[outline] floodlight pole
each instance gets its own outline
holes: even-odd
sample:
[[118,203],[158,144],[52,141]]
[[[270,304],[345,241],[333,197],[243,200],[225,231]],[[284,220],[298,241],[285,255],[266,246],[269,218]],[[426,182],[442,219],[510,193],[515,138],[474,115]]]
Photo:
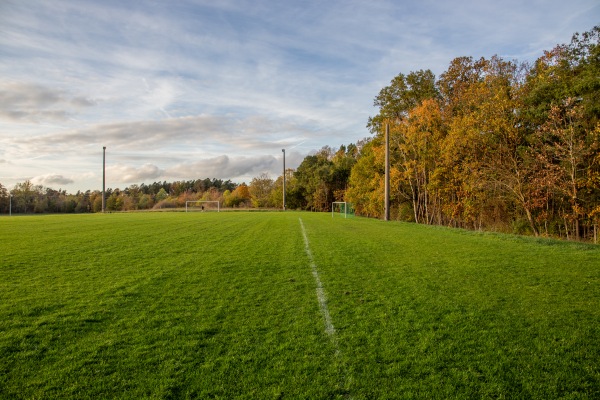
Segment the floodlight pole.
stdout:
[[103,175],[102,194],[102,213],[106,212],[105,211],[106,200],[105,199],[105,153],[106,147],[103,147]]
[[283,211],[287,210],[286,209],[286,177],[285,158],[285,149],[282,149],[283,157]]
[[385,128],[385,183],[384,216],[384,220],[389,222],[390,218],[390,200],[389,202],[390,194],[390,171],[389,148],[389,124],[386,123]]
[[12,216],[12,193],[9,192],[9,216]]

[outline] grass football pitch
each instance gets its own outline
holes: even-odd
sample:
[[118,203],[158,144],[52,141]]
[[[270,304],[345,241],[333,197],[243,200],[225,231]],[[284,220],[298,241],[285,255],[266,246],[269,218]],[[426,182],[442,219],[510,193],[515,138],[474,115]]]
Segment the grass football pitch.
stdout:
[[600,394],[600,252],[599,246],[356,218],[345,219],[325,214],[286,212],[225,212],[217,213],[147,213],[10,217],[0,217],[0,398],[123,399],[222,398],[401,399],[598,399]]

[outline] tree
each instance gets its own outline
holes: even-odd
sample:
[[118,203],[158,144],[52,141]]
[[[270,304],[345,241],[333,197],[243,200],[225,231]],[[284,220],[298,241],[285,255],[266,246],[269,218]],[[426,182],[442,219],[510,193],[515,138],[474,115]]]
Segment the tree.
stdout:
[[25,213],[30,212],[35,212],[36,203],[39,210],[39,204],[42,187],[34,185],[31,181],[27,180],[21,183],[17,183],[12,191],[14,212],[17,211]]
[[376,157],[376,149],[381,149],[383,148],[380,138],[369,140],[363,145],[358,158],[351,171],[349,179],[349,186],[346,194],[347,200],[353,203],[355,211],[360,215],[371,217],[380,217],[383,212],[384,178],[383,174],[384,170],[383,157]]
[[[558,45],[538,59],[529,71],[523,87],[523,126],[527,129],[529,143],[528,151],[538,166],[539,172],[535,179],[537,190],[537,204],[541,210],[539,216],[548,232],[548,226],[564,226],[566,235],[574,234],[575,238],[580,234],[579,223],[584,223],[584,229],[588,230],[593,218],[590,213],[600,201],[596,179],[598,172],[594,134],[600,121],[600,56],[600,27],[596,26],[591,31],[574,35],[570,44]],[[578,142],[584,142],[588,152],[575,162]],[[565,157],[565,146],[574,145],[569,151],[573,153],[571,157]]]
[[109,211],[123,211],[124,199],[119,189],[115,189],[106,200],[106,210]]
[[[593,209],[595,204],[585,204],[580,193],[587,187],[593,192],[594,186],[588,185],[592,164],[597,162],[599,156],[600,140],[598,127],[590,132],[582,128],[582,122],[584,111],[583,105],[577,105],[575,99],[569,98],[561,105],[552,106],[547,120],[536,135],[537,152],[538,158],[542,164],[543,178],[550,190],[563,198],[568,207],[562,210],[568,237],[569,225],[565,222],[570,221],[574,224],[571,230],[575,235],[576,240],[580,238],[580,223],[582,218]],[[597,178],[593,176],[592,181]]]
[[531,213],[528,199],[529,191],[525,183],[527,166],[522,157],[524,152],[519,149],[525,144],[525,135],[519,115],[518,80],[519,66],[495,56],[490,59],[482,58],[478,60],[462,57],[452,61],[449,70],[442,75],[439,83],[443,101],[443,117],[448,131],[442,146],[441,152],[443,163],[440,173],[446,181],[444,193],[445,214],[462,226],[470,226],[476,228],[503,225],[516,205],[525,214],[533,233],[537,232]]
[[163,188],[160,188],[160,189],[156,195],[155,198],[156,203],[160,202],[167,199],[169,195],[168,195],[167,191]]
[[9,205],[10,200],[9,195],[7,188],[0,183],[0,213],[8,213]]
[[[434,99],[427,99],[412,109],[405,123],[392,124],[391,139],[394,143],[394,149],[397,156],[394,161],[395,177],[397,191],[403,198],[410,199],[412,206],[414,218],[414,222],[427,224],[433,221],[434,216],[437,216],[438,223],[441,222],[441,210],[438,203],[437,198],[434,194],[432,178],[436,173],[441,150],[440,145],[446,136],[438,101]],[[403,188],[409,189],[408,194]]]
[[325,146],[314,155],[310,155],[305,158],[294,173],[295,178],[297,179],[298,191],[303,200],[302,208],[309,209],[315,211],[329,211],[331,202],[333,201],[333,188],[332,184],[334,165],[332,160],[333,156],[333,152],[330,147]]
[[147,194],[142,194],[140,197],[138,204],[138,209],[145,210],[150,209],[154,206],[154,202],[151,195]]
[[90,199],[92,210],[92,212],[97,213],[102,211],[102,193],[98,191],[95,191],[92,195]]
[[273,206],[270,201],[270,194],[272,190],[274,182],[267,173],[262,173],[257,177],[253,178],[248,188],[251,196],[252,205],[257,208],[264,207],[268,207]]
[[600,74],[600,26],[596,26],[591,30],[582,34],[575,34],[572,38],[571,43],[558,45],[549,51],[545,51],[543,56],[538,59],[530,70],[526,80],[526,92],[524,113],[528,120],[528,127],[533,131],[539,129],[547,120],[552,106],[560,104],[569,98],[577,99],[582,108],[584,129],[592,131],[600,120],[600,82],[598,78]]
[[250,202],[251,196],[248,187],[244,182],[236,187],[233,191],[227,190],[223,193],[223,198],[224,206],[231,207],[248,206]]
[[420,70],[415,72],[410,72],[408,75],[400,74],[393,78],[389,86],[383,88],[374,99],[374,106],[379,107],[379,113],[375,116],[369,118],[367,127],[373,134],[381,134],[384,121],[398,121],[407,117],[410,110],[420,104],[423,100],[438,97],[438,92],[435,80],[435,75],[429,70]]
[[[294,170],[289,167],[286,171],[286,209],[295,209],[300,208],[301,201],[298,197],[298,185],[297,180],[294,175]],[[279,176],[274,182],[269,196],[270,202],[273,206],[278,208],[283,207],[283,176]]]
[[333,201],[345,201],[346,193],[352,168],[356,161],[358,153],[356,145],[351,144],[346,147],[345,145],[341,145],[339,149],[335,153],[332,158],[332,164],[333,162],[331,177],[331,189],[333,192]]

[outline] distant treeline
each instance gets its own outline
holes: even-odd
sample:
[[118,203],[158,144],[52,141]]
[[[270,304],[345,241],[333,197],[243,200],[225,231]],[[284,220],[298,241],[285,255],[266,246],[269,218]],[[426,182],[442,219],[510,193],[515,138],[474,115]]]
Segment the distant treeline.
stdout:
[[[457,57],[437,79],[429,69],[397,75],[374,99],[379,114],[369,118],[367,127],[374,136],[335,150],[328,146],[305,158],[297,170],[286,170],[286,204],[288,209],[330,211],[332,201],[353,202],[357,214],[379,218],[383,215],[385,153],[384,130],[388,125],[390,134],[391,208],[392,219],[467,228],[563,237],[596,241],[600,210],[600,27],[594,27],[591,31],[574,35],[569,44],[558,45],[531,64],[508,61],[496,56],[488,58]],[[123,190],[116,189],[107,191],[107,211],[183,207],[187,200],[220,200],[224,207],[282,207],[282,175],[274,179],[262,174],[247,185],[212,179],[133,185]],[[101,193],[97,191],[72,195],[24,182],[11,190],[15,204],[12,212],[97,212],[101,210]],[[0,184],[0,210],[7,213],[8,193]]]
[[[109,188],[106,191],[106,211],[125,211],[151,209],[161,202],[167,206],[174,207],[178,205],[177,198],[182,197],[185,206],[185,199],[193,199],[200,198],[204,195],[217,197],[224,192],[235,190],[238,185],[229,180],[213,179],[206,178],[197,180],[166,182],[156,182],[149,184],[132,185],[122,190]],[[75,194],[69,194],[64,190],[56,190],[39,185],[35,185],[29,180],[16,185],[14,189],[10,190],[11,200],[8,191],[0,182],[0,212],[5,213],[11,212],[16,213],[71,213],[98,212],[102,211],[102,192],[97,190],[83,192],[79,191]]]

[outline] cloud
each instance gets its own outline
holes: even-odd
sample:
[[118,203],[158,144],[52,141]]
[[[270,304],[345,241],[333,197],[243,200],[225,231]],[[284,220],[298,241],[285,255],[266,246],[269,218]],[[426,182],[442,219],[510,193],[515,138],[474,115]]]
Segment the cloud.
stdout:
[[107,152],[130,150],[139,153],[158,150],[181,151],[200,151],[204,153],[217,153],[253,149],[268,153],[289,143],[297,137],[315,137],[315,130],[306,121],[280,120],[273,120],[263,116],[252,116],[245,118],[222,115],[201,115],[153,121],[122,122],[102,124],[22,139],[14,139],[14,145],[23,145],[30,149],[34,149],[33,153],[45,153],[54,152],[58,149],[79,152],[81,147],[94,145],[107,147]]
[[182,163],[169,168],[165,172],[166,175],[180,178],[201,177],[207,177],[223,179],[233,179],[251,176],[258,173],[271,171],[280,162],[273,156],[268,155],[249,157],[230,157],[226,155],[205,159],[190,163]]
[[31,179],[31,182],[37,185],[47,186],[47,187],[55,185],[69,185],[75,182],[71,179],[63,176],[63,175],[52,173],[44,175],[35,177]]
[[74,110],[85,107],[89,107],[94,104],[91,100],[78,96],[71,96],[62,90],[49,88],[41,85],[27,82],[12,82],[0,81],[0,116],[12,121],[25,122],[38,122],[47,120],[56,121],[61,121],[66,119]]
[[[254,156],[240,156],[232,157],[225,155],[214,157],[206,158],[191,162],[184,162],[164,168],[159,167],[151,163],[147,163],[139,167],[130,164],[120,163],[113,165],[107,166],[106,171],[107,184],[111,186],[122,186],[132,184],[147,183],[158,180],[188,180],[204,178],[230,179],[236,181],[247,181],[264,172],[276,176],[281,174],[282,165],[280,159],[270,155]],[[288,157],[288,166],[292,167],[295,162],[299,163],[302,158],[299,153],[293,152]]]
[[145,164],[138,168],[128,165],[118,164],[106,167],[107,180],[110,180],[114,182],[127,183],[144,182],[150,180],[154,180],[161,177],[165,172],[155,165],[151,164]]

